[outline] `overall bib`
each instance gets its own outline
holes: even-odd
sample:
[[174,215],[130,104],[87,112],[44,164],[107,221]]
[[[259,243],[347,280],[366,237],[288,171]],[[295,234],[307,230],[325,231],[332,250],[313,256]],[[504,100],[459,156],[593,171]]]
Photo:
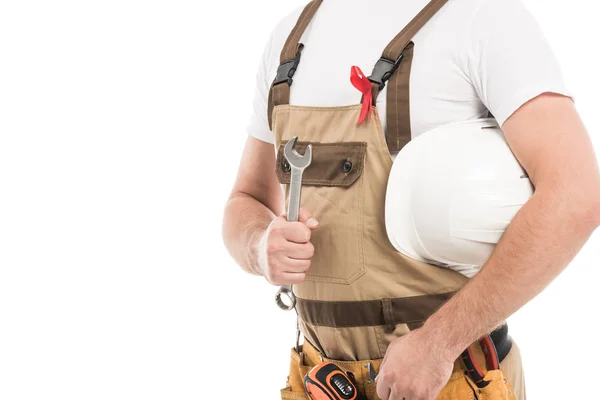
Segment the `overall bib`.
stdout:
[[[425,320],[467,282],[467,278],[454,271],[413,260],[396,251],[388,240],[384,222],[384,207],[387,182],[392,163],[390,152],[399,151],[410,139],[409,79],[414,46],[410,39],[448,0],[433,0],[391,41],[369,77],[372,86],[372,108],[363,123],[357,124],[364,104],[340,107],[301,107],[288,104],[294,71],[299,67],[302,35],[323,0],[313,0],[304,10],[286,42],[281,54],[281,63],[269,95],[269,118],[277,150],[276,175],[289,194],[290,170],[283,155],[283,145],[294,136],[298,137],[297,149],[302,154],[308,142],[313,146],[312,164],[304,172],[302,184],[302,204],[321,222],[310,238],[315,250],[305,282],[294,286],[299,329],[306,339],[302,348],[293,350],[287,387],[281,391],[282,399],[307,399],[301,380],[311,367],[324,360],[330,360],[354,377],[359,392],[368,399],[378,399],[375,390],[376,384],[369,378],[368,367],[370,362],[377,371],[388,346],[392,340],[422,326]],[[512,343],[505,326],[492,334],[501,361],[501,370],[483,371],[490,382],[484,389],[477,388],[465,375],[460,361],[455,362],[455,371],[439,399],[510,399],[525,400],[519,349]],[[387,139],[375,107],[378,93],[387,85]],[[484,365],[481,347],[472,345],[473,355]]]

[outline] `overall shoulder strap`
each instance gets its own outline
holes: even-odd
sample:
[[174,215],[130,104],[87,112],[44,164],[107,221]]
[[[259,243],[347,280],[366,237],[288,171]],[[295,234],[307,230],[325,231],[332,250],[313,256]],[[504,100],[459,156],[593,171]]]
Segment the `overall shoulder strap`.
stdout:
[[272,130],[272,115],[273,109],[276,105],[289,104],[290,94],[290,87],[293,81],[293,76],[298,66],[303,46],[300,42],[301,37],[317,11],[323,0],[312,0],[304,9],[286,41],[283,47],[280,57],[280,63],[269,93],[268,106],[268,117],[269,125]]
[[[388,147],[391,152],[396,152],[402,149],[411,139],[409,97],[409,82],[411,63],[414,45],[411,41],[415,34],[446,4],[448,0],[431,0],[388,45],[383,52],[382,57],[377,62],[369,79],[372,83],[373,89],[373,104],[375,105],[379,93],[389,80],[389,86],[387,94],[387,121],[386,134]],[[403,58],[408,62],[402,63]]]

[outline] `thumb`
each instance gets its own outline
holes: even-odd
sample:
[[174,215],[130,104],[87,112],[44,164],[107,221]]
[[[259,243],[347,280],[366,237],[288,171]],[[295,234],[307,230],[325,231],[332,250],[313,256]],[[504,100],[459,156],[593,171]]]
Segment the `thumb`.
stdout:
[[317,219],[305,208],[300,208],[299,213],[299,222],[303,223],[311,229],[314,229],[318,227],[319,223]]

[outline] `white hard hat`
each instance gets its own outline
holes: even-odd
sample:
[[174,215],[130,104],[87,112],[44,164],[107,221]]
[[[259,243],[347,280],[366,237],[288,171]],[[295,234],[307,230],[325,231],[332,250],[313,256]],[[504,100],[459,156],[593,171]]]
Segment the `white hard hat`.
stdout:
[[502,131],[494,119],[489,118],[441,126],[418,136],[407,144],[398,154],[393,164],[388,183],[385,208],[385,218],[387,233],[392,245],[400,252],[412,258],[429,263],[450,268],[470,277],[476,274],[489,257],[503,233],[519,209],[533,195],[533,187],[525,171],[518,162],[507,144]]

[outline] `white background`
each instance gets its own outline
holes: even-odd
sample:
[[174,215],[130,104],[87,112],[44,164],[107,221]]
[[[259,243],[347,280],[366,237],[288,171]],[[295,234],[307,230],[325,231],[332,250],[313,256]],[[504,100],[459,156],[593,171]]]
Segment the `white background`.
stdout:
[[[294,341],[294,314],[279,311],[272,300],[276,289],[259,278],[246,275],[229,258],[222,243],[220,229],[223,207],[235,176],[251,108],[256,67],[270,31],[280,18],[302,3],[298,0],[208,1],[14,1],[0,2],[0,399],[236,399],[247,398],[276,399],[287,374],[288,352]],[[523,353],[530,399],[600,398],[594,388],[600,351],[597,339],[600,238],[597,232],[570,267],[549,289],[510,319],[511,334],[517,339]],[[599,91],[597,39],[600,35],[595,1],[524,0],[538,19],[561,62],[564,74],[597,149],[600,145],[597,98]]]

